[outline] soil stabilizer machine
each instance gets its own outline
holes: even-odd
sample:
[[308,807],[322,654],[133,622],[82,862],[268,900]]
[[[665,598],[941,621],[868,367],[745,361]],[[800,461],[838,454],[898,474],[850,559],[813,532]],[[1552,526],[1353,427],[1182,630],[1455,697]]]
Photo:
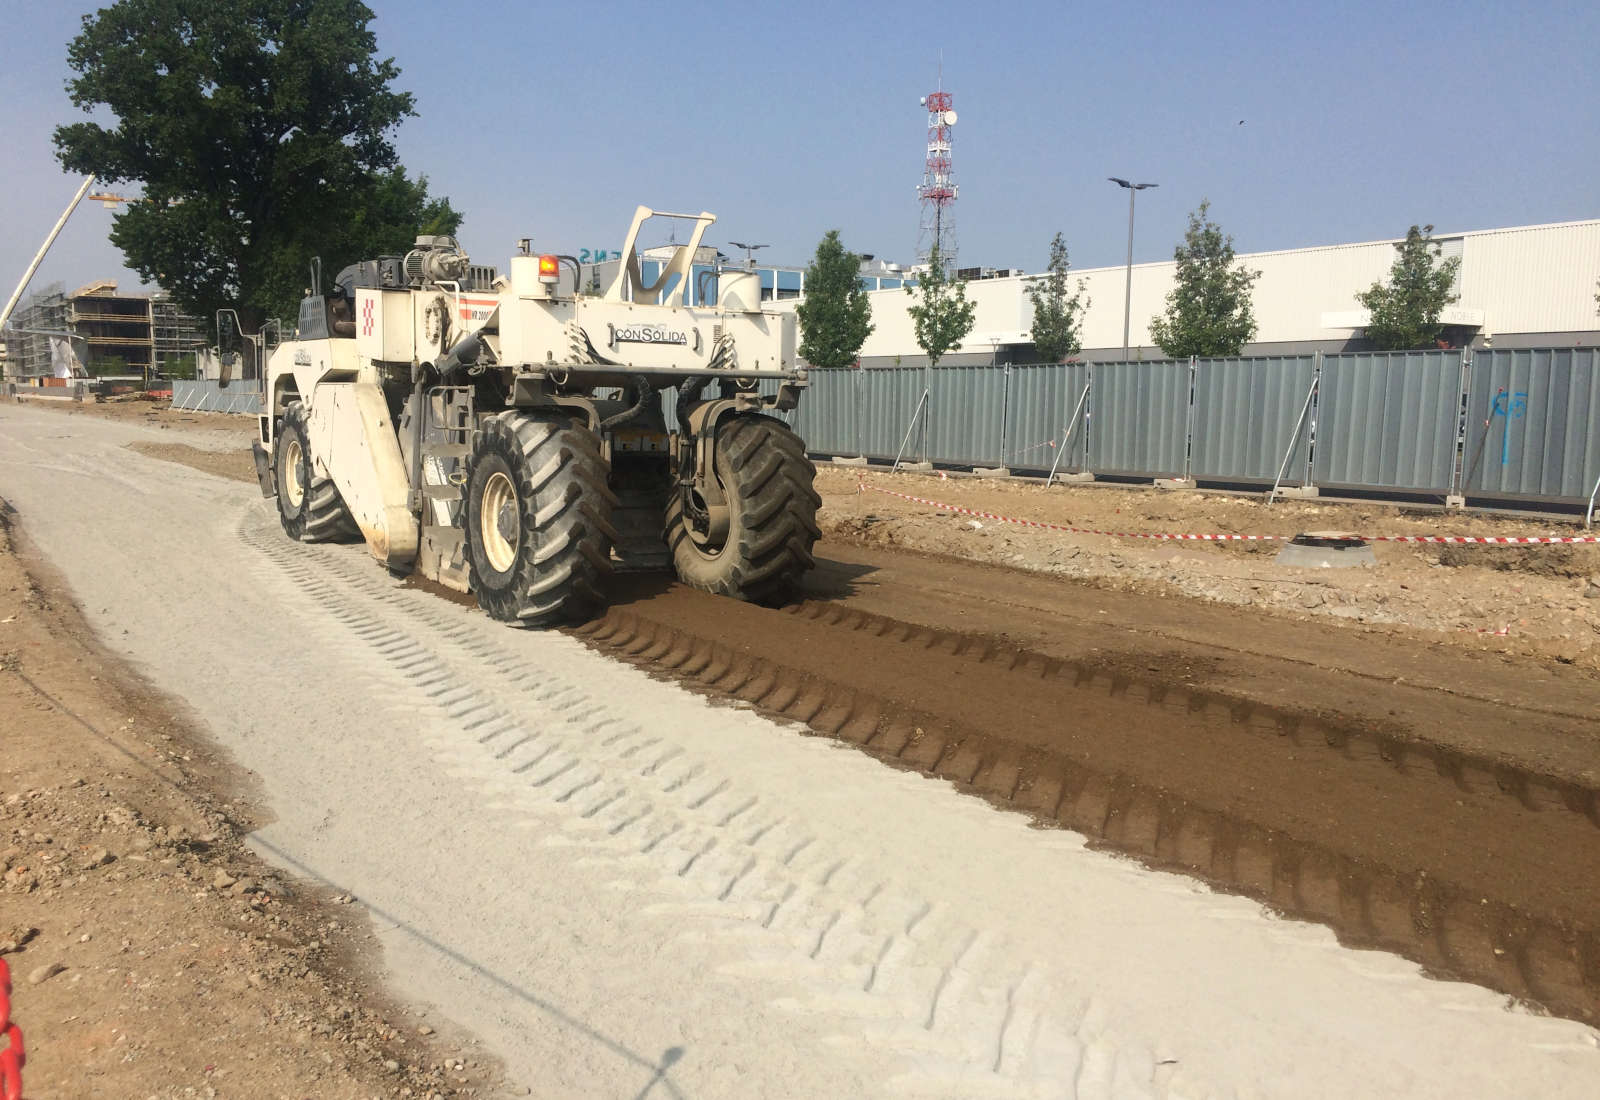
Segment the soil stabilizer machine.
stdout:
[[[505,276],[471,263],[452,238],[421,237],[411,252],[344,268],[326,295],[318,284],[303,301],[295,338],[278,346],[268,364],[255,462],[264,495],[275,496],[285,533],[304,542],[361,537],[382,564],[472,594],[491,617],[536,626],[584,617],[603,606],[606,575],[617,569],[672,569],[687,585],[768,604],[784,600],[812,563],[819,500],[803,443],[774,412],[797,408],[806,375],[797,365],[794,315],[763,311],[755,271],[720,271],[708,305],[686,305],[698,247],[715,216],[670,214],[639,207],[626,239],[617,277],[603,293],[581,294],[576,260],[522,250]],[[643,281],[636,247],[642,225],[653,216],[692,220],[693,232],[649,286]]]

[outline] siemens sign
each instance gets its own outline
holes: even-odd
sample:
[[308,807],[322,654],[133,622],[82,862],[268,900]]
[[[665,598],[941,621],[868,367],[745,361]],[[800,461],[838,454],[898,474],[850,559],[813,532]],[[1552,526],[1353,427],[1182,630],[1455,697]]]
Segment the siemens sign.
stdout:
[[592,249],[584,248],[579,254],[578,259],[581,264],[601,263],[622,259],[622,253],[616,250],[598,249]]

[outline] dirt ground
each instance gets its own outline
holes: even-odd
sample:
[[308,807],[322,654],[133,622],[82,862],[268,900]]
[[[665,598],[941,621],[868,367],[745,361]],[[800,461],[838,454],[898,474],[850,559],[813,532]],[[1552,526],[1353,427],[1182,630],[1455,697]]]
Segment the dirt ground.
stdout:
[[[865,473],[825,467],[819,474],[825,536],[805,603],[783,612],[726,603],[652,577],[619,578],[612,613],[583,632],[594,643],[954,782],[1167,868],[1181,869],[1337,929],[1349,942],[1381,946],[1585,1020],[1600,1012],[1600,951],[1592,829],[1600,814],[1595,707],[1600,704],[1600,551],[1592,547],[1481,548],[1375,544],[1376,568],[1313,571],[1276,565],[1277,543],[1165,543],[1017,527],[870,490],[875,488],[1023,519],[1106,531],[1271,534],[1337,529],[1368,534],[1573,534],[1575,529],[1521,518],[1423,513],[1390,506],[1294,501],[1270,505],[1242,496]],[[138,414],[185,433],[140,451],[248,482],[255,478],[245,447],[251,427],[189,423],[167,409]]]
[[1016,481],[961,479],[822,467],[817,482],[826,502],[821,522],[826,535],[862,545],[915,550],[1087,581],[1103,587],[1252,607],[1259,614],[1352,622],[1408,634],[1422,631],[1447,644],[1512,653],[1600,671],[1600,546],[1493,547],[1375,543],[1376,568],[1310,569],[1276,565],[1280,542],[1166,542],[1034,529],[955,513],[874,491],[882,489],[1020,519],[1099,530],[1144,533],[1296,534],[1316,530],[1378,535],[1582,535],[1583,529],[1559,522],[1478,514],[1423,513],[1391,505],[1284,500],[1274,503],[1237,495],[1094,485],[1052,486]]
[[254,417],[249,416],[175,410],[168,400],[137,395],[103,401],[86,401],[81,403],[54,399],[22,398],[16,399],[35,408],[49,409],[77,416],[90,416],[127,422],[142,423],[152,427],[190,430],[214,430],[246,437],[245,447],[256,430]]
[[26,1038],[25,1095],[31,1100],[101,1097],[428,1097],[501,1095],[496,1064],[447,1024],[384,998],[376,981],[373,930],[351,898],[282,875],[250,853],[241,838],[260,822],[248,782],[184,719],[184,705],[145,685],[93,638],[68,595],[0,510],[0,950],[14,974],[13,1017]]

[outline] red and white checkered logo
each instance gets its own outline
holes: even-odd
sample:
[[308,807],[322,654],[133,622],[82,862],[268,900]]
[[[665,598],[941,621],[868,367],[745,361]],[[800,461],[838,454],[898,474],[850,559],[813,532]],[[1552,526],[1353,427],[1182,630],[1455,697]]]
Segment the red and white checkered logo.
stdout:
[[375,303],[373,298],[369,297],[362,303],[362,321],[363,325],[362,332],[364,336],[370,336],[374,333],[375,311]]

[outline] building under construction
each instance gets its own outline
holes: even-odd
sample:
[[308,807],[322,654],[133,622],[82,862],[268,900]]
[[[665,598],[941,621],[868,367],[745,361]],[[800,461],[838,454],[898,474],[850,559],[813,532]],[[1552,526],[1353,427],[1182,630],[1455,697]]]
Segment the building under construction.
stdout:
[[53,375],[50,335],[68,334],[74,353],[92,375],[149,375],[167,372],[181,356],[193,354],[205,341],[200,323],[180,310],[166,294],[118,294],[116,281],[105,280],[85,285],[69,293],[58,283],[32,296],[15,310],[6,332],[7,375],[18,379]]

